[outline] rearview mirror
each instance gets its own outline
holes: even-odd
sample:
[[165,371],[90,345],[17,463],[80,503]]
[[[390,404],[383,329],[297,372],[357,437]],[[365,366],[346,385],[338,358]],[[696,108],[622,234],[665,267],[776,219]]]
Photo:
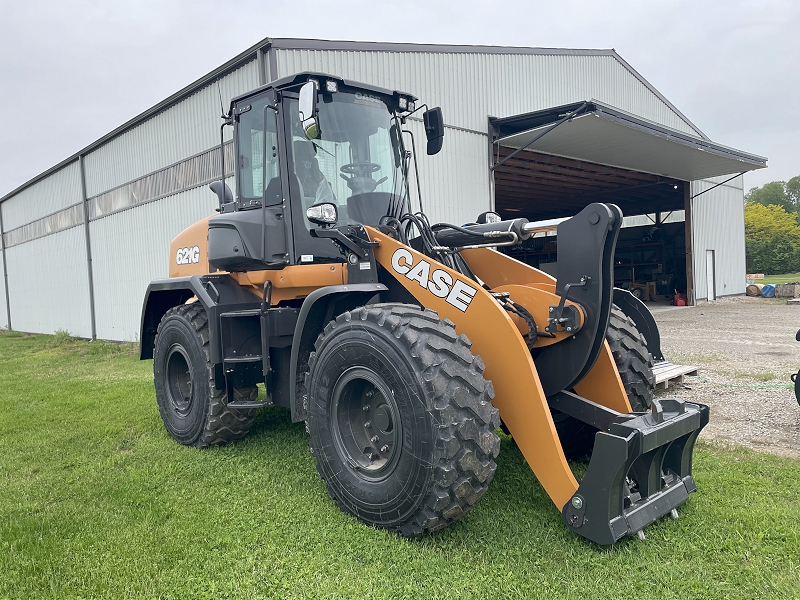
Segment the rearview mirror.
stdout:
[[299,96],[299,116],[306,139],[312,140],[317,138],[319,134],[319,129],[316,121],[317,95],[317,82],[312,80],[302,86]]
[[426,110],[423,114],[423,119],[427,140],[427,155],[436,155],[442,148],[444,132],[444,126],[441,108],[437,107],[432,109]]

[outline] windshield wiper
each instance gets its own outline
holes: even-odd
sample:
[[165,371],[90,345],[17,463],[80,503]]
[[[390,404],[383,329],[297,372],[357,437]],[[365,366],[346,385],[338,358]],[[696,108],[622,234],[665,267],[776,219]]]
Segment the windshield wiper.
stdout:
[[320,146],[316,143],[312,141],[312,144],[315,149],[315,151],[317,150],[321,150],[326,153],[330,155],[331,157],[336,158],[335,155]]

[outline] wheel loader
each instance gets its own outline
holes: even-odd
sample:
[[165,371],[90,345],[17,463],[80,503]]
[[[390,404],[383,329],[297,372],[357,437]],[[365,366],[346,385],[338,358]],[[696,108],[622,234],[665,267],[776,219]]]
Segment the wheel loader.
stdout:
[[[148,285],[141,321],[141,359],[152,359],[157,403],[167,431],[178,443],[203,448],[245,437],[259,407],[280,406],[290,410],[292,422],[305,421],[319,474],[341,509],[365,523],[411,537],[433,532],[461,518],[484,496],[495,473],[501,427],[510,434],[569,529],[598,544],[610,545],[674,511],[697,489],[691,473],[695,440],[709,418],[706,405],[652,396],[651,356],[657,352],[657,326],[644,305],[613,285],[613,255],[623,215],[616,205],[594,203],[558,226],[558,279],[496,250],[528,239],[534,226],[525,219],[502,220],[496,213],[484,213],[468,224],[431,223],[421,209],[414,212],[410,182],[416,165],[416,141],[406,122],[422,111],[428,156],[441,150],[444,133],[441,109],[418,106],[414,95],[308,71],[278,80],[232,100],[222,127],[233,126],[235,193],[221,179],[210,186],[220,201],[217,213],[189,227],[172,240],[169,278]],[[575,458],[590,460],[580,481],[567,462]],[[224,174],[225,143],[221,140],[220,151]]]

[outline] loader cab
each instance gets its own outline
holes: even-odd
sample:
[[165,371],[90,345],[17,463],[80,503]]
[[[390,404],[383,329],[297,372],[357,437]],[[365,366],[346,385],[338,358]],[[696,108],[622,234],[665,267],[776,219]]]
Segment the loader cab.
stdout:
[[[383,216],[398,216],[408,210],[407,160],[400,117],[414,109],[416,97],[371,86],[356,85],[321,74],[304,73],[276,82],[233,100],[231,110],[234,138],[236,192],[233,201],[222,205],[221,214],[209,219],[209,259],[212,267],[227,270],[279,269],[294,264],[343,262],[341,251],[331,240],[312,237],[312,230],[319,226],[308,220],[307,211],[312,206],[328,202],[336,207],[336,226],[359,224],[377,226]],[[301,104],[308,104],[312,93],[313,115],[301,114]],[[314,129],[308,130],[309,118],[313,121]]]

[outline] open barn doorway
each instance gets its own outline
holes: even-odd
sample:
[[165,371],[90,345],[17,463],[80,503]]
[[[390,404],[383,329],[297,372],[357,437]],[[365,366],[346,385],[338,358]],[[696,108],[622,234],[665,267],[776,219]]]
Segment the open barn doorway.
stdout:
[[[593,202],[604,202],[617,204],[626,216],[616,249],[614,278],[615,286],[627,289],[646,302],[670,302],[675,293],[689,294],[690,281],[687,277],[685,203],[689,183],[677,179],[639,172],[526,150],[518,153],[496,170],[494,176],[495,208],[503,218],[525,217],[529,220],[542,223],[540,230],[521,245],[511,247],[506,251],[515,258],[557,276],[557,224],[560,219],[572,216]],[[502,159],[513,152],[512,148],[500,146],[496,154]]]
[[652,122],[594,100],[589,100],[509,117],[489,119],[494,208],[505,218],[522,217],[542,223],[543,230],[521,246],[508,250],[518,258],[545,270],[557,269],[557,238],[554,227],[558,219],[568,218],[594,202],[614,203],[621,208],[626,219],[618,241],[615,258],[615,284],[629,289],[644,299],[668,298],[677,291],[694,300],[691,182],[766,167],[766,159],[717,144],[707,138]]

